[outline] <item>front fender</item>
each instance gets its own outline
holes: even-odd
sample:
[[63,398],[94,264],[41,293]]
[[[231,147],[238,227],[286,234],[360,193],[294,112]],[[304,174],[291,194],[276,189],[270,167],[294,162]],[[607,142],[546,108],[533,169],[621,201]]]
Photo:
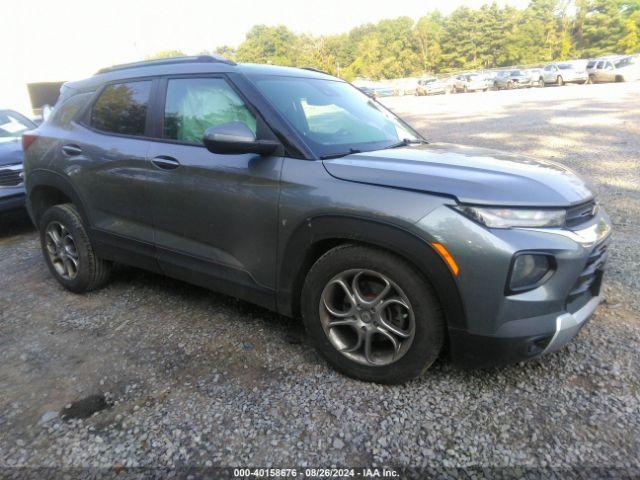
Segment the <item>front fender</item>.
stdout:
[[399,226],[379,220],[342,215],[322,215],[307,219],[297,227],[287,241],[280,257],[280,266],[278,274],[278,311],[286,316],[298,316],[299,310],[300,294],[306,273],[317,258],[318,251],[323,252],[323,248],[317,249],[321,245],[331,245],[352,241],[380,247],[400,255],[417,267],[431,283],[443,307],[448,326],[461,326],[466,324],[463,304],[455,281],[449,269],[427,240]]

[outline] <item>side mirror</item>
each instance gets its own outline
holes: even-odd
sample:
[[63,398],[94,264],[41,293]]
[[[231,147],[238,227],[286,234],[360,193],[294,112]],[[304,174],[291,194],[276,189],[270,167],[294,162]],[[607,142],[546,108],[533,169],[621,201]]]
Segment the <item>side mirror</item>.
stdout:
[[267,155],[273,153],[279,145],[279,143],[271,140],[257,140],[253,132],[245,123],[239,122],[228,123],[208,128],[204,133],[203,138],[203,142],[205,146],[210,152],[220,154],[233,154],[254,153],[262,155]]

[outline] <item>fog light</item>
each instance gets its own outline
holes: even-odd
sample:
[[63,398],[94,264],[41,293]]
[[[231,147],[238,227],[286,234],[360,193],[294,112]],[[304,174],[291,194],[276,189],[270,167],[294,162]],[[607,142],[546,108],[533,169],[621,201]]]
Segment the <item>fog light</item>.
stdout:
[[545,254],[521,253],[514,257],[512,264],[508,287],[511,292],[520,292],[533,289],[539,286],[547,280],[551,275],[555,267],[555,261],[554,257]]

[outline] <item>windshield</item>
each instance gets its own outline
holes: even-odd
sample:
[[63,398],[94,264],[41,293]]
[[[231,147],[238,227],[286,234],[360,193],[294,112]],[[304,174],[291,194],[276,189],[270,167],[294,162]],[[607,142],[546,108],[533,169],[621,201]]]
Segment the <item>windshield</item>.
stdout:
[[346,82],[329,80],[265,75],[252,77],[254,82],[259,90],[301,136],[317,156],[322,157],[344,155],[358,151],[369,151],[390,147],[404,141],[420,141],[421,137],[407,125],[379,104],[368,97]]
[[19,137],[26,131],[37,127],[30,120],[18,113],[10,110],[0,110],[0,138],[14,138]]

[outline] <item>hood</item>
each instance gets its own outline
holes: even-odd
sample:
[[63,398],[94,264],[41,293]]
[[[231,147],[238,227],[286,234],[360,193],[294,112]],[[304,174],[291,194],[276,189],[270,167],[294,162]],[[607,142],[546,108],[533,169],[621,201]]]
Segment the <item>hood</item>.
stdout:
[[22,147],[21,138],[16,138],[6,139],[4,138],[0,138],[0,166],[12,164],[19,163],[23,161],[23,154]]
[[330,175],[343,180],[415,190],[454,197],[462,203],[503,206],[563,207],[581,203],[591,199],[593,195],[585,183],[572,171],[558,164],[503,152],[449,144],[428,144],[422,145],[360,153],[322,161]]

